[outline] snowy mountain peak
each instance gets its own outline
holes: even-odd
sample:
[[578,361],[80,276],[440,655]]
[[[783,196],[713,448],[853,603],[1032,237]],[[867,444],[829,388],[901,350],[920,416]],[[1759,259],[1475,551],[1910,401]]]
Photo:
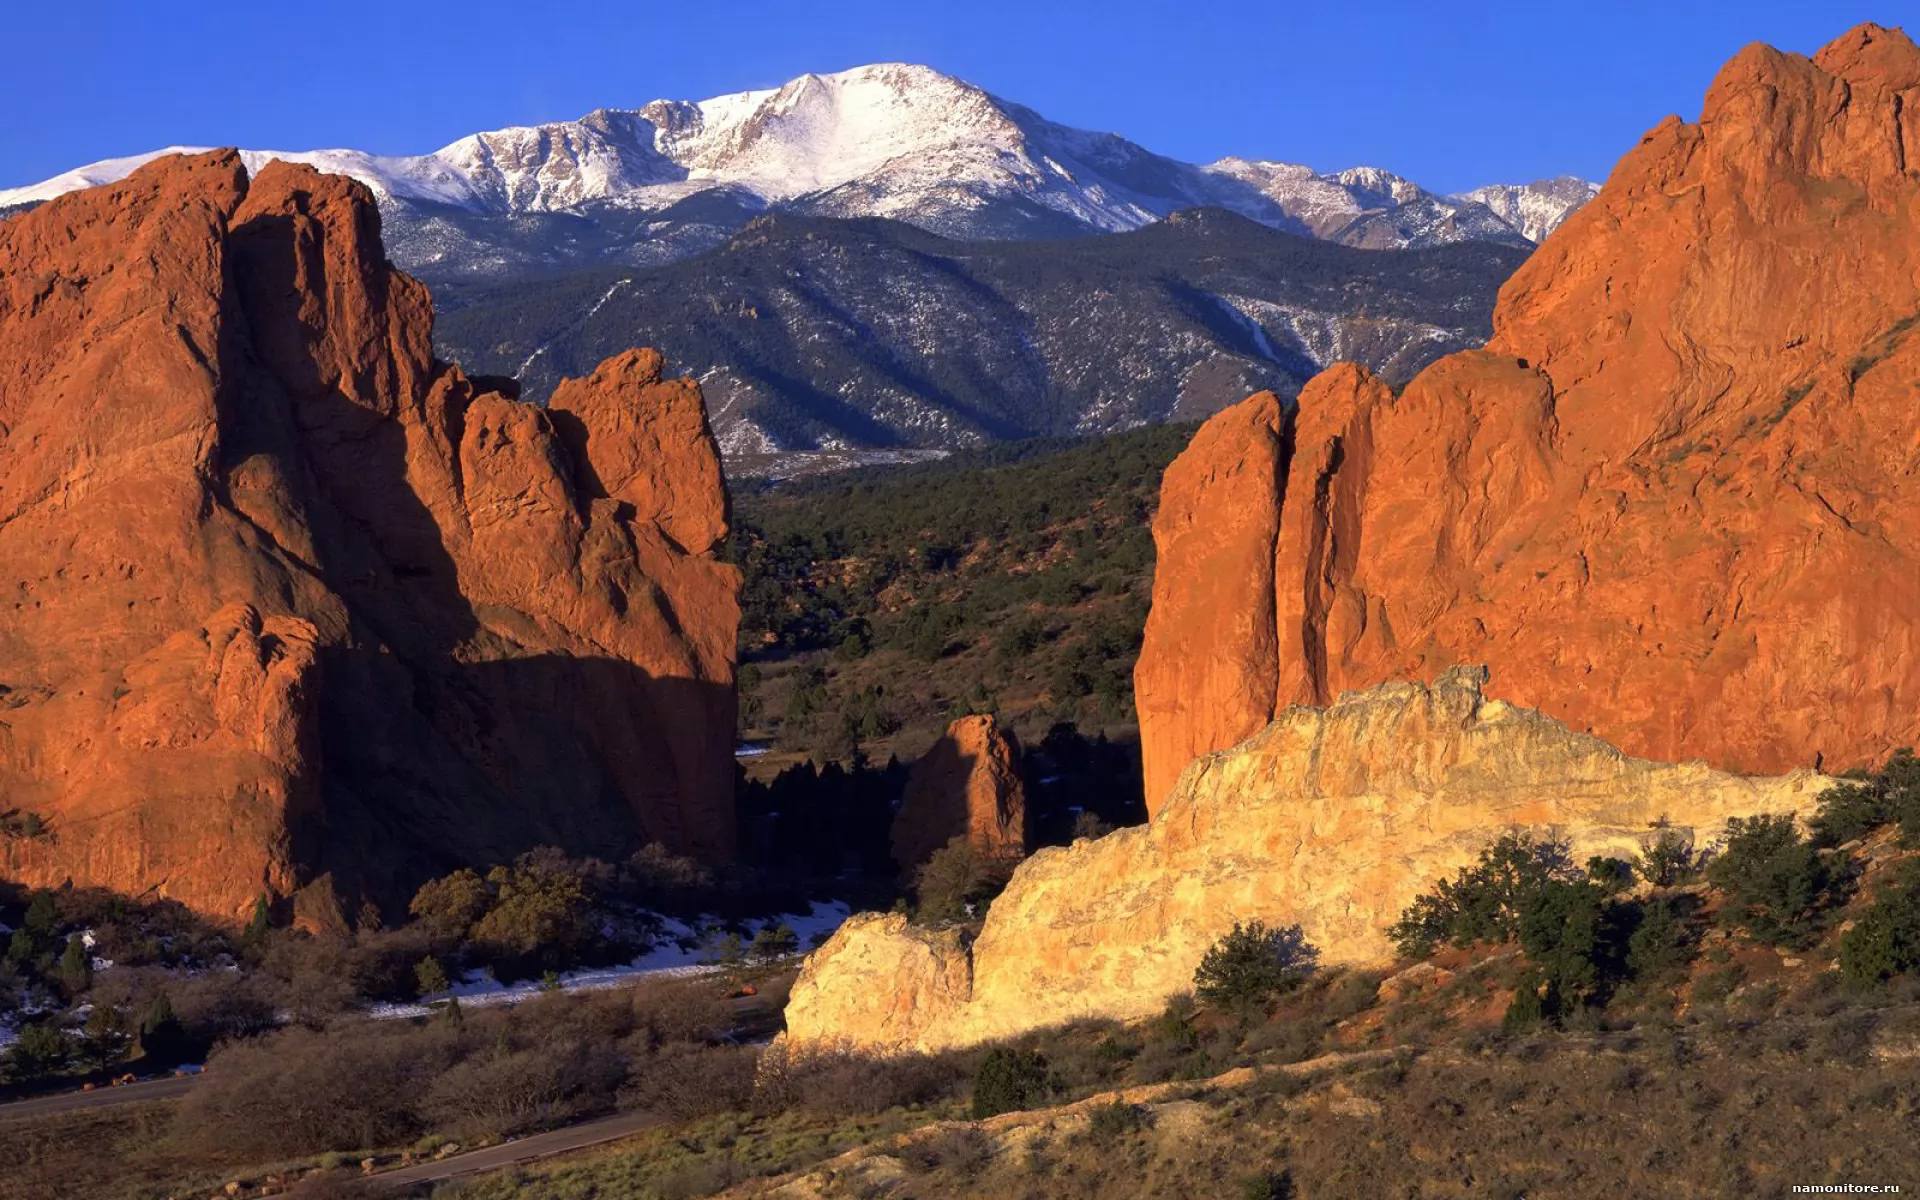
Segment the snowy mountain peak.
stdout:
[[[699,101],[657,99],[636,109],[601,108],[575,120],[473,133],[429,154],[386,158],[352,150],[244,152],[250,169],[279,157],[354,176],[369,184],[395,221],[426,221],[437,207],[486,216],[593,212],[598,205],[653,214],[705,192],[748,209],[775,207],[818,215],[892,217],[954,237],[1024,238],[1134,229],[1185,208],[1213,205],[1288,231],[1370,247],[1415,246],[1471,239],[1523,245],[1541,237],[1596,190],[1579,179],[1483,188],[1463,196],[1440,197],[1389,171],[1367,166],[1326,174],[1295,164],[1228,158],[1200,167],[1160,156],[1119,136],[1070,128],[927,66],[882,62]],[[117,179],[149,159],[177,148],[87,165],[33,186],[0,191],[0,209]]]

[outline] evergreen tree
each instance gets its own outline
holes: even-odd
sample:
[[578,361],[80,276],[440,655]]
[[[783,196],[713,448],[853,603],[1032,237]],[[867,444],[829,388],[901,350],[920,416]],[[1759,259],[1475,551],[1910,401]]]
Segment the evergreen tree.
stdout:
[[147,1060],[155,1065],[170,1066],[180,1062],[186,1050],[186,1033],[176,1017],[169,996],[163,992],[155,996],[143,1014],[140,1022],[139,1039],[141,1051]]
[[448,977],[440,962],[434,957],[430,955],[421,960],[414,969],[418,995],[423,998],[447,991],[450,985]]
[[57,976],[70,999],[86,992],[92,984],[92,971],[91,956],[82,938],[76,935],[68,940],[57,967]]

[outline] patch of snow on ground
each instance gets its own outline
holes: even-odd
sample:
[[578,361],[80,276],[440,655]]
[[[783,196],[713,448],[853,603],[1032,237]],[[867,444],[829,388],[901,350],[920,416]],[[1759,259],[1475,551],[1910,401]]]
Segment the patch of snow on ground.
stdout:
[[[560,990],[571,994],[630,986],[649,978],[683,978],[720,972],[726,968],[710,962],[701,930],[680,920],[662,919],[662,935],[651,949],[625,965],[581,969],[559,974]],[[469,972],[445,994],[457,998],[463,1007],[484,1007],[518,1004],[541,993],[542,983],[536,979],[503,984],[482,972]],[[745,922],[749,937],[758,929],[784,923],[792,930],[803,948],[833,933],[851,914],[850,906],[839,901],[812,904],[804,914],[780,914],[755,922]],[[382,1003],[368,1007],[367,1014],[376,1019],[414,1018],[430,1015],[432,1008],[427,1004]],[[699,918],[700,925],[711,926],[712,922]]]

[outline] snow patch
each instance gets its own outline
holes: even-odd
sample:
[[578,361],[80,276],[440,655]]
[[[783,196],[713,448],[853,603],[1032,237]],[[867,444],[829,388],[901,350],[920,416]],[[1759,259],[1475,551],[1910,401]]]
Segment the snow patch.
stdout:
[[[560,990],[569,994],[629,987],[648,979],[685,978],[717,973],[727,968],[710,962],[706,938],[718,924],[709,918],[697,918],[697,925],[669,918],[661,918],[661,937],[648,952],[623,965],[580,969],[558,975]],[[457,998],[463,1007],[486,1007],[518,1004],[542,993],[544,983],[532,980],[503,985],[484,972],[469,972],[444,995]],[[756,922],[745,923],[750,933],[783,923],[793,931],[802,947],[811,947],[816,939],[828,937],[852,914],[849,904],[837,902],[811,904],[805,913],[775,915]],[[416,1018],[429,1015],[433,1010],[429,1004],[382,1003],[369,1006],[366,1014],[376,1019]]]

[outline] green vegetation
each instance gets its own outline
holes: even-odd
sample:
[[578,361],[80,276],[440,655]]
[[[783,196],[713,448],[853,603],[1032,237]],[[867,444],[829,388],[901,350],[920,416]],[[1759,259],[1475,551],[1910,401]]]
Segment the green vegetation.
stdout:
[[1632,871],[1653,887],[1672,887],[1688,881],[1699,872],[1702,862],[1690,835],[1671,826],[1667,818],[1663,817],[1653,825],[1654,832],[1636,857]]
[[1389,930],[1389,935],[1406,958],[1424,957],[1443,944],[1466,946],[1478,942],[1500,943],[1518,939],[1527,911],[1536,907],[1549,885],[1573,885],[1581,880],[1564,841],[1515,833],[1502,836],[1484,850],[1475,864],[1462,869],[1454,879],[1438,881],[1434,890],[1418,897]]
[[1132,727],[1131,676],[1151,587],[1152,545],[1148,524],[1163,469],[1193,433],[1191,426],[1157,426],[1098,440],[1053,439],[998,445],[933,463],[794,481],[736,495],[734,555],[743,570],[743,714],[750,733],[775,736],[788,752],[840,760],[910,742],[916,754],[954,714],[996,710],[1034,740],[1061,720],[1115,733]]
[[977,1120],[1008,1112],[1036,1107],[1056,1086],[1045,1056],[1040,1051],[1010,1047],[996,1047],[986,1053],[974,1075],[970,1107],[971,1115]]
[[1920,860],[1905,860],[1882,887],[1877,899],[1841,939],[1839,964],[1846,979],[1859,986],[1871,986],[1920,968]]
[[[801,950],[793,929],[778,924],[749,927],[745,915],[801,909],[805,894],[731,871],[720,874],[651,845],[617,865],[541,849],[483,873],[464,868],[422,885],[413,899],[409,921],[389,929],[371,904],[363,909],[358,930],[315,933],[284,927],[263,898],[240,931],[206,924],[172,901],[136,901],[96,889],[0,890],[0,919],[15,926],[0,959],[0,1020],[21,1034],[0,1056],[0,1085],[39,1085],[69,1076],[74,1083],[129,1070],[147,1072],[201,1059],[216,1047],[264,1035],[287,1023],[313,1030],[353,1017],[370,1001],[406,1002],[445,994],[455,979],[480,971],[502,981],[542,979],[557,990],[560,971],[629,961],[666,938],[661,914],[706,915],[707,927],[684,942],[729,938],[741,949],[734,965],[773,963]],[[457,1006],[443,1006],[445,1024],[460,1024]]]
[[1802,837],[1791,816],[1735,818],[1729,822],[1726,845],[1707,867],[1707,879],[1726,896],[1721,918],[1766,943],[1792,947],[1808,946],[1822,931],[1822,914],[1845,895],[1847,882],[1812,843]]
[[1314,969],[1319,954],[1306,940],[1300,925],[1272,929],[1257,921],[1244,925],[1236,921],[1232,929],[1206,951],[1193,977],[1197,998],[1214,1007],[1246,1015],[1265,1009],[1283,993],[1299,985]]
[[1830,849],[1868,836],[1886,825],[1898,825],[1905,843],[1920,842],[1920,762],[1911,749],[1904,748],[1893,753],[1879,771],[1858,774],[1823,794],[1819,811],[1810,822],[1814,846]]
[[1009,882],[1016,863],[981,855],[966,837],[959,835],[935,853],[915,873],[916,906],[913,914],[918,922],[929,925],[964,921],[984,916],[985,910]]
[[[1632,870],[1656,890],[1637,899],[1623,896],[1631,877],[1626,863],[1595,858],[1583,873],[1575,869],[1564,841],[1509,833],[1486,847],[1475,863],[1416,898],[1389,932],[1404,956],[1423,958],[1443,945],[1517,944],[1526,964],[1505,1017],[1506,1029],[1519,1031],[1605,1006],[1612,991],[1626,982],[1668,983],[1692,960],[1699,937],[1697,896],[1670,890],[1696,874],[1699,860],[1689,843],[1663,821],[1656,824]],[[1730,821],[1727,845],[1709,864],[1705,877],[1722,896],[1720,922],[1767,944],[1805,946],[1824,931],[1824,914],[1843,894],[1842,875],[1799,835],[1791,819],[1761,816]]]

